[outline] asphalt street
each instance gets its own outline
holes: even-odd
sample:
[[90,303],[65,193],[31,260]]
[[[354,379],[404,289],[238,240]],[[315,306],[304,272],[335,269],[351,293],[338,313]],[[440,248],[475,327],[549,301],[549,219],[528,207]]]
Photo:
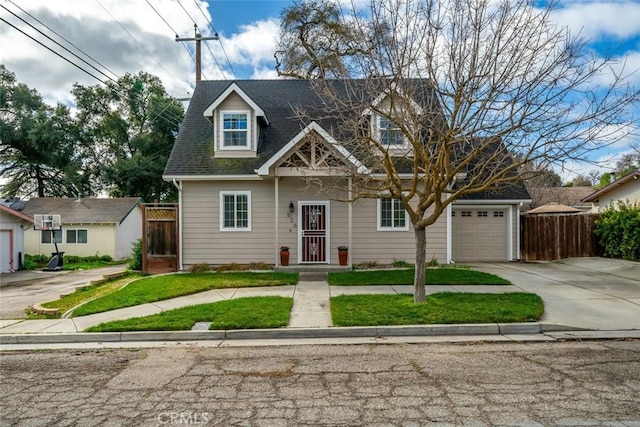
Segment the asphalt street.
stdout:
[[640,426],[640,340],[623,341],[534,343],[522,344],[400,344],[217,348],[174,346],[168,348],[7,352],[0,354],[2,373],[0,424],[4,426],[87,425],[131,426],[188,424],[203,425],[291,426],[312,425],[386,426],[391,425],[589,425]]

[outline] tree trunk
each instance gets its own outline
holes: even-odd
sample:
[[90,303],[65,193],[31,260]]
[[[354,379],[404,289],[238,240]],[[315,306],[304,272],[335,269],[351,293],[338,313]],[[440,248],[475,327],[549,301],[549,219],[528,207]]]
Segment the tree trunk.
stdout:
[[425,279],[426,267],[425,263],[426,257],[426,229],[423,227],[419,228],[414,228],[416,248],[415,270],[414,281],[414,303],[424,302],[426,293],[425,286]]

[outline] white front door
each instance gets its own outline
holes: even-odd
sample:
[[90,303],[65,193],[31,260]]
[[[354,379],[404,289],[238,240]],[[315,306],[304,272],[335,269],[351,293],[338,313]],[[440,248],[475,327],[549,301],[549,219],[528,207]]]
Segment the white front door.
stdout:
[[300,263],[329,263],[328,245],[329,207],[329,202],[299,202],[298,217],[298,221],[300,233],[298,258]]

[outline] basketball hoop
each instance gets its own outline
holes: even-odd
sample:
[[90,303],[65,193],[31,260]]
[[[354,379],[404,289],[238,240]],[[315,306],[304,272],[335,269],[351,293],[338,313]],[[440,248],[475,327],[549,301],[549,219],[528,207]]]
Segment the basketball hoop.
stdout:
[[34,229],[36,230],[53,231],[62,229],[61,215],[57,214],[34,214]]
[[64,252],[59,252],[55,235],[57,230],[62,230],[61,216],[58,214],[34,214],[34,230],[50,231],[51,237],[55,247],[55,252],[52,253],[52,257],[47,266],[43,271],[58,271],[63,269],[63,258]]

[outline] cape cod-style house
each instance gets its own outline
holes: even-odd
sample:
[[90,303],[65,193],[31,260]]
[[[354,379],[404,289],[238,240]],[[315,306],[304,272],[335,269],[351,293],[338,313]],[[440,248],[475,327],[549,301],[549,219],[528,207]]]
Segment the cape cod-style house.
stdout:
[[[338,246],[349,247],[349,265],[364,262],[392,263],[395,259],[411,262],[415,259],[415,239],[410,222],[401,204],[393,200],[360,199],[350,204],[307,184],[307,178],[327,179],[338,170],[353,169],[366,170],[366,161],[349,152],[329,125],[321,121],[303,121],[295,113],[301,108],[320,111],[323,103],[309,82],[301,80],[238,80],[234,81],[200,81],[195,90],[164,173],[164,179],[173,183],[179,190],[179,234],[180,270],[201,262],[212,265],[259,262],[278,265],[280,247],[290,247],[290,264],[338,264]],[[519,254],[519,206],[531,199],[523,185],[513,185],[504,190],[457,200],[427,231],[427,260],[436,259],[441,263],[488,260],[503,261],[518,259]],[[386,126],[375,115],[370,119],[377,127]]]

